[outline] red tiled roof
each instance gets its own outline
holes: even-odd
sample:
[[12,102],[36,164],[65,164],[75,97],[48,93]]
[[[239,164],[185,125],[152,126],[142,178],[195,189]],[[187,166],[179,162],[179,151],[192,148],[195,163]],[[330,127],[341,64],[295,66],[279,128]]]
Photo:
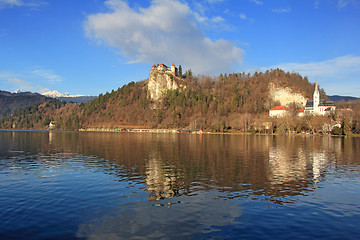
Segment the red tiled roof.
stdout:
[[288,110],[283,106],[276,106],[271,109],[269,110]]
[[304,112],[304,109],[297,109],[297,112],[302,113],[300,112]]
[[175,64],[173,62],[171,66],[175,66]]

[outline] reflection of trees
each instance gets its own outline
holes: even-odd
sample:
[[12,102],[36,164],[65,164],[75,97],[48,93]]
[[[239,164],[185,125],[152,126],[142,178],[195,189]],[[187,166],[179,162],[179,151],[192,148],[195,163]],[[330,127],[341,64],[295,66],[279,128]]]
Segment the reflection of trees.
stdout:
[[85,162],[81,164],[91,164],[107,174],[116,175],[120,181],[127,180],[146,184],[150,200],[154,200],[183,194],[190,195],[200,190],[215,189],[236,197],[244,193],[261,195],[273,197],[302,194],[319,181],[329,167],[351,164],[359,164],[358,158],[360,151],[359,138],[343,138],[304,136],[258,136],[236,135],[199,135],[111,133],[82,133],[52,132],[50,137],[48,132],[1,132],[0,137],[2,141],[0,148],[2,157],[10,154],[8,149],[16,150],[26,145],[26,151],[34,154],[39,153],[40,157],[36,161],[43,161],[47,158],[47,164],[58,166],[58,158],[49,158],[51,154],[67,152],[80,154],[91,157],[91,161],[96,163]]

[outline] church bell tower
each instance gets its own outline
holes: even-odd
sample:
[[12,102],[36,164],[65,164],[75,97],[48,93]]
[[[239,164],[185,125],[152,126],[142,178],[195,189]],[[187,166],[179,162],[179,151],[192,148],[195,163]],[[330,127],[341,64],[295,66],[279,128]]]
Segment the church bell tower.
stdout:
[[314,113],[319,113],[319,108],[320,98],[320,94],[318,88],[317,80],[316,79],[315,90],[313,96],[313,109]]

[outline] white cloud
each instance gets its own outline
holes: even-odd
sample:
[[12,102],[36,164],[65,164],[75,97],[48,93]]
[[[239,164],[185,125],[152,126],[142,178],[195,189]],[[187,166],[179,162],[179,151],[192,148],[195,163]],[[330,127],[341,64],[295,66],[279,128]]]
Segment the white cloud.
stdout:
[[320,4],[320,1],[318,0],[316,0],[314,3],[315,10],[316,8],[317,10]]
[[208,3],[213,4],[221,3],[225,1],[226,0],[207,0]]
[[43,78],[49,82],[52,83],[61,82],[62,80],[62,79],[59,75],[55,74],[52,70],[42,69],[36,69],[38,70],[33,70],[32,73],[36,76]]
[[245,20],[252,22],[254,22],[254,19],[253,18],[249,18],[246,14],[242,13],[238,16],[240,16],[240,19]]
[[23,1],[19,0],[0,0],[0,7],[3,6],[10,6],[8,7],[17,6],[22,6],[24,5]]
[[18,90],[19,89],[23,91],[34,91],[34,88],[32,83],[28,81],[24,80],[19,76],[17,74],[13,74],[8,72],[4,72],[0,73],[0,80],[5,82],[1,85],[6,86],[7,86],[14,90]]
[[20,73],[16,73],[9,71],[0,71],[0,84],[3,88],[3,90],[8,89],[8,91],[14,91],[19,89],[23,91],[42,92],[47,89],[40,85],[57,83],[62,81],[61,77],[57,75],[51,70],[38,69],[36,70]]
[[360,56],[353,56],[344,56],[320,62],[302,63],[288,63],[280,64],[271,68],[276,68],[278,67],[285,70],[291,71],[295,71],[307,76],[331,76],[344,74],[355,73],[360,73]]
[[338,8],[342,8],[347,6],[348,5],[348,1],[346,0],[338,0],[337,4]]
[[18,78],[8,78],[7,80],[12,83],[17,84],[27,84],[29,83],[25,81]]
[[[88,37],[116,48],[120,50],[122,55],[130,60],[131,63],[138,62],[145,62],[150,64],[157,63],[169,63],[174,62],[183,66],[183,68],[190,68],[197,73],[206,73],[213,74],[231,70],[231,66],[236,63],[241,62],[243,54],[243,50],[237,47],[232,43],[226,40],[220,39],[215,41],[206,37],[204,32],[200,29],[199,24],[209,20],[190,9],[188,5],[176,0],[153,0],[148,8],[132,9],[123,1],[118,0],[109,0],[105,2],[110,12],[89,15],[84,25],[85,30]],[[209,19],[213,22],[223,22],[221,16]]]
[[250,2],[252,2],[256,4],[257,5],[261,5],[264,3],[262,1],[258,0],[250,0]]
[[0,0],[0,9],[8,7],[24,7],[37,8],[47,4],[46,2],[39,0],[26,1],[18,0]]
[[223,22],[224,20],[222,17],[218,16],[214,17],[211,19],[212,22],[217,23]]
[[359,79],[360,73],[360,56],[347,55],[319,62],[299,63],[287,63],[279,64],[275,66],[263,67],[256,70],[264,71],[277,68],[282,69],[285,71],[293,72],[297,72],[304,76],[308,76],[311,81],[315,81],[315,79],[318,79],[323,88],[324,87],[328,94],[334,95],[337,94],[350,95],[360,97],[360,83]]
[[291,12],[291,8],[279,8],[277,9],[272,9],[272,12],[279,13],[287,13]]

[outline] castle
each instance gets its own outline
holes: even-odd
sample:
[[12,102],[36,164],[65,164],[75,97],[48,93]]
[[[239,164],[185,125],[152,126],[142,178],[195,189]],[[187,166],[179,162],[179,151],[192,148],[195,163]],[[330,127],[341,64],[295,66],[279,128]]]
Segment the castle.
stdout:
[[168,67],[164,64],[159,64],[155,65],[155,64],[152,66],[151,71],[155,70],[164,72],[169,73],[175,76],[179,76],[178,68],[176,68],[174,63],[172,63],[171,67]]

